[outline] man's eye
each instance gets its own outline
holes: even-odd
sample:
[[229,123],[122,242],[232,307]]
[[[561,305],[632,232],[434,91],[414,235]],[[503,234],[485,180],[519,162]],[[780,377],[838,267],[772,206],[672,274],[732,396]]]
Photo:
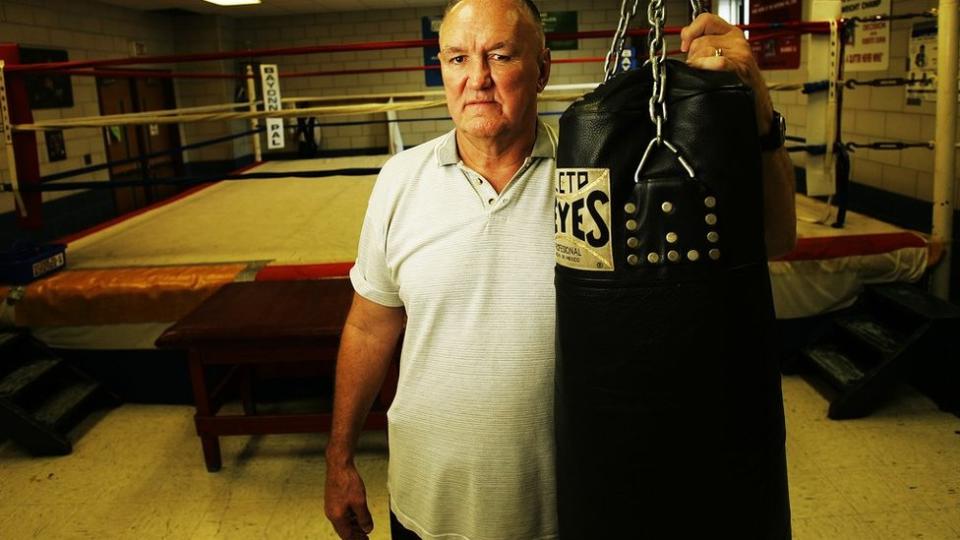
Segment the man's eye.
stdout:
[[494,54],[493,56],[492,54],[492,59],[503,62],[511,60],[512,57],[508,55],[498,54]]
[[461,64],[465,61],[466,57],[464,55],[460,55],[458,56],[450,57],[448,61],[453,64]]

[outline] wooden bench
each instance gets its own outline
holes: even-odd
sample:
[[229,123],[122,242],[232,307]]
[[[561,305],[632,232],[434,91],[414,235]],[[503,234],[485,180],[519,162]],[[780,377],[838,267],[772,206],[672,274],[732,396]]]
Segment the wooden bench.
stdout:
[[[264,434],[321,432],[330,430],[331,411],[296,414],[257,414],[252,390],[255,368],[294,367],[314,373],[333,373],[341,331],[353,297],[353,290],[348,278],[335,278],[306,281],[244,282],[225,285],[184,318],[169,328],[156,342],[157,347],[188,349],[189,369],[196,407],[195,422],[208,472],[216,472],[222,467],[219,436]],[[365,425],[366,429],[386,429],[386,409],[396,388],[396,361],[380,393],[379,404],[369,415]],[[218,414],[227,390],[239,384],[244,414]],[[208,381],[207,365],[229,365],[228,373],[217,381]]]

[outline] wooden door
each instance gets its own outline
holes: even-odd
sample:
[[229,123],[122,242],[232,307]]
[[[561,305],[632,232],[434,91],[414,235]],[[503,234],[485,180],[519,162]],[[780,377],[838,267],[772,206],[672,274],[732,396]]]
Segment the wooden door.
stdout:
[[[161,110],[175,107],[170,80],[154,77],[134,79],[134,95],[137,100],[139,111]],[[140,138],[142,142],[144,156],[179,147],[179,132],[176,124],[150,124],[140,127]],[[182,168],[181,154],[167,154],[146,159],[147,178],[169,178],[177,175]],[[151,202],[165,198],[176,193],[178,189],[173,186],[151,186],[147,191],[147,195]]]
[[[137,107],[133,97],[131,84],[127,78],[97,77],[97,84],[101,115],[125,114],[137,111]],[[107,158],[111,162],[133,158],[140,155],[140,136],[138,126],[109,126],[102,129]],[[113,190],[116,211],[119,215],[147,205],[145,189],[137,187],[131,188],[118,188]],[[139,161],[112,166],[108,171],[111,181],[139,178],[141,170]]]
[[[109,171],[111,180],[136,180],[174,177],[182,172],[182,159],[180,154],[170,154],[151,157],[150,154],[179,147],[179,135],[176,125],[167,124],[131,126],[112,126],[104,129],[104,141],[108,161],[137,159],[133,162],[111,167]],[[120,114],[174,108],[175,102],[171,80],[157,77],[111,77],[108,70],[103,70],[103,75],[97,78],[97,83],[101,114]],[[172,195],[180,190],[172,186],[139,186],[114,189],[117,214],[127,213]],[[155,72],[144,71],[145,76]]]

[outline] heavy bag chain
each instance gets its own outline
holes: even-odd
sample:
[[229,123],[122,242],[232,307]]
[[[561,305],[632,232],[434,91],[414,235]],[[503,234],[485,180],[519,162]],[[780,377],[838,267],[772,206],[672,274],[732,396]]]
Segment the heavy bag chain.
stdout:
[[[676,157],[678,161],[692,179],[695,175],[693,169],[671,142],[663,137],[663,127],[667,119],[667,104],[665,99],[667,82],[666,75],[666,48],[664,42],[664,31],[666,16],[665,0],[651,0],[648,5],[647,16],[650,27],[648,60],[652,73],[653,85],[648,107],[651,121],[656,128],[656,135],[649,143],[634,174],[635,183],[640,182],[639,177],[653,148],[662,145],[668,148]],[[621,6],[621,16],[610,48],[605,59],[604,68],[605,74],[604,83],[615,76],[622,68],[619,60],[622,55],[627,29],[638,8],[639,0],[623,0]],[[700,0],[690,0],[694,20],[703,10]]]

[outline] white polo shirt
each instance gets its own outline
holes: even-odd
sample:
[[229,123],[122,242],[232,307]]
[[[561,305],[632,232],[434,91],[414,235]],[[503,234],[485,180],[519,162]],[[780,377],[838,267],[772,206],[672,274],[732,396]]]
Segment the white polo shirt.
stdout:
[[556,135],[539,121],[537,138],[530,157],[500,194],[459,159],[454,131],[392,157],[382,168],[369,202],[351,281],[358,294],[384,306],[404,307],[408,318],[403,346],[397,394],[388,413],[390,456],[388,479],[391,507],[401,523],[425,539],[516,540],[556,538],[553,413],[555,324],[553,175],[555,168]]

